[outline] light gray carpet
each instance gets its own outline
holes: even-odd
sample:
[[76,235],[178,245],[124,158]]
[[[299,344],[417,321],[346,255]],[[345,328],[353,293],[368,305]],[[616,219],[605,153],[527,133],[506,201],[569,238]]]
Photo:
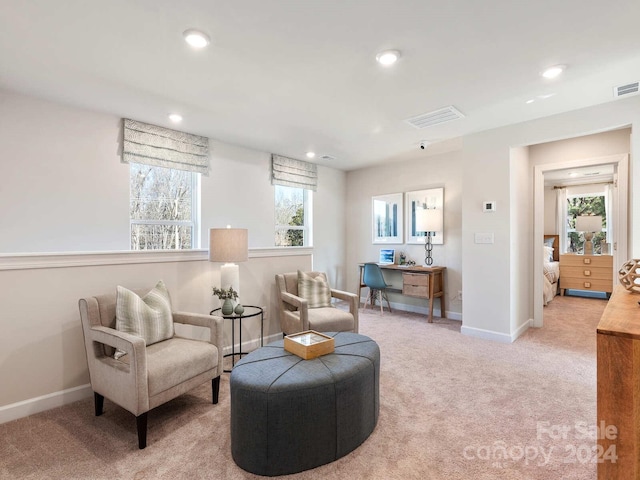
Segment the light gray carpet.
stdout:
[[[361,310],[361,333],[376,339],[381,349],[381,407],[379,423],[367,441],[352,453],[334,463],[285,478],[314,479],[595,479],[596,465],[585,460],[596,440],[579,438],[581,424],[594,427],[596,420],[595,328],[607,301],[558,296],[545,309],[545,328],[528,330],[515,344],[506,345],[460,335],[460,322],[438,319],[429,325],[421,315]],[[138,451],[134,417],[105,399],[105,414],[94,418],[92,398],[0,426],[0,479],[182,479],[205,478],[234,479],[261,478],[240,470],[231,459],[229,432],[229,385],[226,373],[222,378],[219,405],[212,405],[209,383],[149,413],[148,448]],[[505,447],[507,459],[495,457],[499,447]],[[553,435],[538,430],[547,424]],[[554,434],[565,428],[565,438]]]

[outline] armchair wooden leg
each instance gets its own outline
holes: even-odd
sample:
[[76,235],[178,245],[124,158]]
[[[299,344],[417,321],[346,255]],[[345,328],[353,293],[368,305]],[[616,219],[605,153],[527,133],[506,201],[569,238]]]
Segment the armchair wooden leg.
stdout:
[[220,376],[217,377],[212,379],[212,402],[213,404],[217,404],[219,400],[220,378]]
[[95,392],[94,393],[95,417],[96,416],[101,416],[103,412],[104,396],[101,395]]
[[147,420],[148,412],[146,412],[136,417],[137,429],[138,437],[139,449],[143,449],[146,448],[147,436]]

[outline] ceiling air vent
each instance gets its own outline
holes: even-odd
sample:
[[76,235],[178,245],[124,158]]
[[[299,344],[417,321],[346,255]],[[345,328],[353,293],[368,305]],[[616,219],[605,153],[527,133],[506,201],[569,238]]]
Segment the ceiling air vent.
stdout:
[[331,161],[336,159],[337,158],[330,155],[321,155],[320,158],[322,160]]
[[464,117],[464,115],[453,106],[449,106],[435,111],[404,120],[414,127],[420,129],[456,120]]
[[613,88],[614,93],[614,97],[619,97],[638,94],[639,92],[639,82],[637,81],[621,86],[617,86]]

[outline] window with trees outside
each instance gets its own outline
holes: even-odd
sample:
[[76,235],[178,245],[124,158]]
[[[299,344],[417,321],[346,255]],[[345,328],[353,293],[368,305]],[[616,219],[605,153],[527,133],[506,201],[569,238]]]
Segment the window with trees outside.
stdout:
[[568,239],[567,252],[574,253],[583,252],[584,240],[582,233],[575,231],[576,217],[583,215],[597,215],[602,217],[603,226],[602,231],[596,232],[593,237],[594,254],[601,254],[601,241],[606,240],[606,228],[607,224],[605,202],[605,196],[601,194],[588,195],[582,194],[567,197],[567,203],[567,227]]
[[197,210],[199,190],[199,173],[134,163],[130,163],[130,216],[131,250],[191,249],[196,247],[197,238]]
[[311,221],[310,214],[311,192],[306,189],[275,185],[275,246],[308,246],[311,244],[310,233],[310,227]]

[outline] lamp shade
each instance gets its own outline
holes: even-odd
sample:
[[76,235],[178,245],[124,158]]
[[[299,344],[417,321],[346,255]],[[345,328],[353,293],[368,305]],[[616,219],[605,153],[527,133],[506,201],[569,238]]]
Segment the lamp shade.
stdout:
[[602,216],[577,216],[576,219],[575,230],[583,232],[598,232],[602,231]]
[[421,232],[443,232],[443,213],[442,209],[416,209],[416,231]]
[[209,231],[210,235],[209,240],[209,261],[227,263],[248,261],[248,229],[224,228],[211,228]]

